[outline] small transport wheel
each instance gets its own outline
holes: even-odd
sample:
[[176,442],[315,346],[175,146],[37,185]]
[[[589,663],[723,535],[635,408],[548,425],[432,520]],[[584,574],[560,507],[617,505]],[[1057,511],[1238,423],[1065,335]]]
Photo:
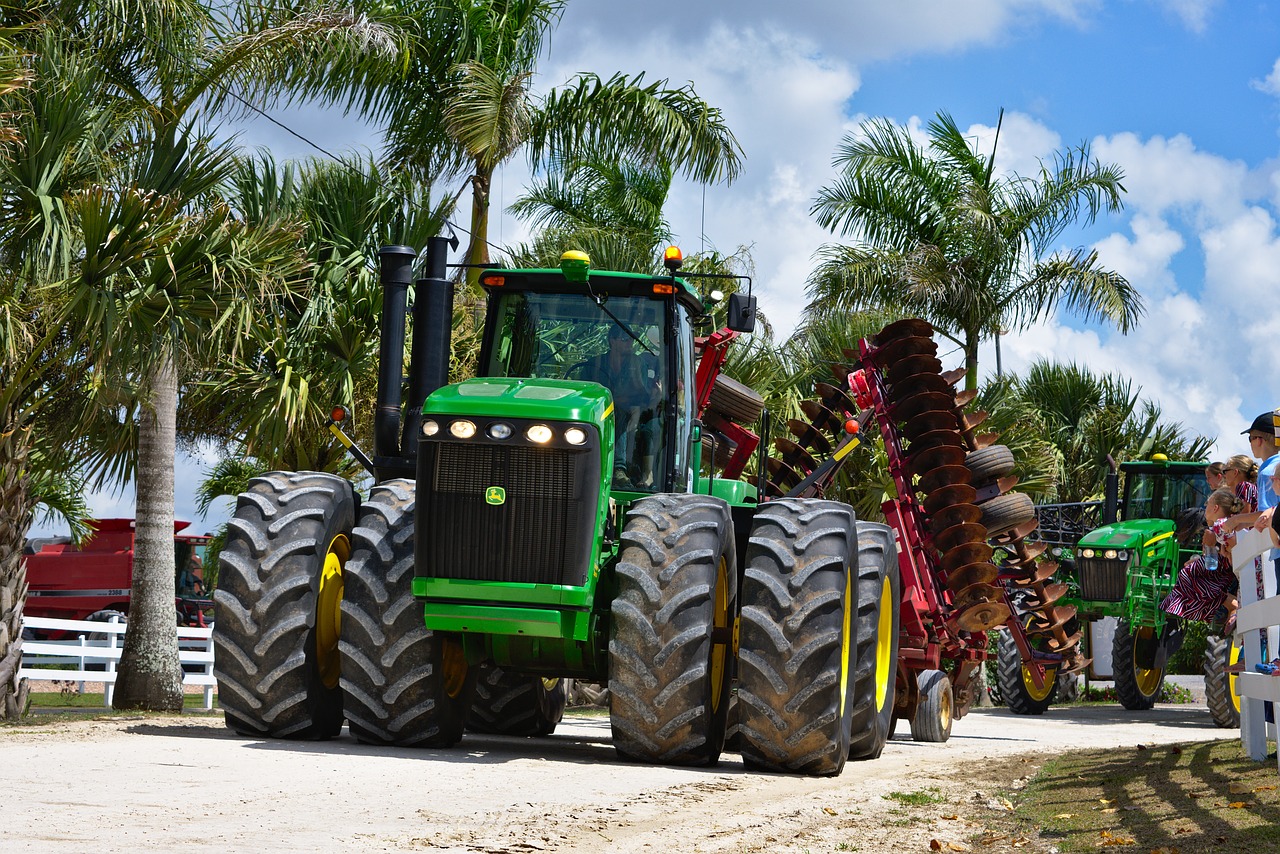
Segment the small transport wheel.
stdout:
[[1157,628],[1146,626],[1131,628],[1126,620],[1118,620],[1113,641],[1113,676],[1117,697],[1125,708],[1131,710],[1149,710],[1155,705],[1160,693],[1166,671],[1162,668],[1157,669],[1142,666],[1154,657],[1147,647],[1159,643]]
[[1229,672],[1227,668],[1240,660],[1242,654],[1240,646],[1234,644],[1232,639],[1209,636],[1206,648],[1204,662],[1206,704],[1216,726],[1229,729],[1240,728],[1241,701],[1238,692],[1236,674]]
[[622,547],[617,567],[618,592],[613,601],[609,659],[610,719],[615,749],[624,759],[665,764],[690,765],[715,764],[723,750],[730,691],[733,621],[736,610],[736,551],[729,505],[717,497],[691,494],[657,494],[632,503],[621,535]]
[[723,374],[718,374],[714,384],[709,401],[709,408],[720,413],[731,420],[744,424],[753,424],[759,417],[764,406],[763,398],[751,388]]
[[740,621],[738,702],[742,756],[747,767],[823,776],[839,775],[848,757],[854,704],[849,701],[848,683],[854,680],[854,586],[857,535],[853,508],[836,501],[808,499],[778,499],[762,505],[756,513],[749,537]]
[[1036,519],[1036,510],[1031,497],[1023,493],[1011,492],[1010,493],[992,498],[978,505],[982,512],[981,524],[987,528],[988,536],[994,537],[1013,529],[1026,522]]
[[727,437],[704,426],[701,439],[702,451],[702,459],[704,463],[712,460],[712,446],[714,442],[714,464],[716,468],[721,469],[727,466],[737,448],[737,444]]
[[[118,649],[123,648],[123,635],[112,632],[91,632],[84,636],[87,641],[94,646],[107,647],[113,645]],[[127,615],[123,611],[112,609],[103,609],[92,613],[85,617],[83,621],[94,622],[126,624],[128,620]],[[106,663],[98,662],[85,662],[85,671],[101,671],[106,670]]]
[[857,522],[858,543],[857,580],[855,585],[857,611],[854,632],[856,643],[848,684],[852,709],[849,759],[878,759],[890,734],[894,701],[899,638],[900,578],[894,534],[888,526],[879,523]]
[[1004,703],[1013,713],[1021,715],[1042,715],[1054,701],[1057,667],[1045,667],[1042,686],[1037,687],[1031,669],[1023,663],[1012,634],[1008,631],[999,631],[997,638],[997,679],[1000,695]]
[[343,572],[351,553],[350,536],[358,504],[351,483],[331,474],[315,472],[274,472],[252,479],[246,492],[240,494],[220,557],[218,589],[214,593],[216,620],[212,636],[219,698],[229,727],[245,735],[321,739],[338,735],[343,722],[343,694],[339,683],[338,606],[342,599]]
[[345,594],[341,603],[341,684],[346,696],[348,722],[352,735],[362,742],[410,747],[450,747],[461,738],[477,669],[468,666],[459,637],[445,633],[434,633],[425,627],[421,608],[413,598],[415,483],[409,479],[393,479],[374,486],[353,532],[355,547],[345,573]]
[[920,698],[915,715],[911,722],[911,731],[913,739],[919,742],[942,743],[947,741],[951,733],[953,719],[954,699],[950,680],[945,672],[937,670],[925,670],[918,673],[918,681]]
[[562,719],[567,700],[565,679],[511,673],[490,663],[480,667],[475,690],[467,720],[467,729],[476,732],[529,737],[551,735]]
[[972,478],[971,483],[978,486],[1008,475],[1014,470],[1016,464],[1013,453],[1008,447],[1001,445],[992,445],[968,453],[965,458],[965,465],[970,471]]

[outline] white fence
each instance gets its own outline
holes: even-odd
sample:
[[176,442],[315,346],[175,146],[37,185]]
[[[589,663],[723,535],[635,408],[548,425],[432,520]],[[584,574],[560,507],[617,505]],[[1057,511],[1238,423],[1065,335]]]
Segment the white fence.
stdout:
[[[1236,638],[1243,641],[1241,661],[1245,662],[1245,669],[1237,675],[1236,689],[1241,699],[1241,736],[1244,750],[1255,762],[1267,759],[1267,738],[1276,739],[1276,724],[1265,721],[1265,701],[1270,701],[1275,709],[1280,710],[1280,677],[1260,673],[1254,669],[1256,664],[1264,662],[1261,636],[1265,631],[1269,658],[1280,656],[1280,599],[1275,588],[1276,580],[1272,562],[1268,557],[1270,546],[1269,537],[1252,532],[1240,532],[1232,560],[1240,570],[1240,609],[1237,614]],[[1252,555],[1262,554],[1264,597],[1259,600]]]
[[[122,622],[96,622],[24,617],[24,627],[45,631],[61,630],[70,633],[71,639],[52,641],[24,640],[22,647],[23,657],[19,676],[26,679],[77,682],[82,694],[86,682],[103,683],[105,708],[111,706],[126,624]],[[180,662],[184,665],[183,684],[200,686],[203,690],[204,710],[212,710],[216,680],[213,674],[213,654],[210,628],[176,627]],[[76,669],[58,669],[50,665],[74,665]],[[87,665],[102,665],[102,670],[88,670]]]

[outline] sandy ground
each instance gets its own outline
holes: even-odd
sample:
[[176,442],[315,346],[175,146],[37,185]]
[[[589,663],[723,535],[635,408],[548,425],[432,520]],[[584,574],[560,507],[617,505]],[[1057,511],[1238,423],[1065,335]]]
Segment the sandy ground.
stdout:
[[[1189,704],[1134,714],[1109,705],[1055,709],[1043,717],[1016,717],[1002,709],[976,710],[957,723],[947,744],[915,743],[903,732],[890,742],[880,760],[850,764],[839,778],[815,779],[746,772],[736,754],[729,754],[713,769],[662,768],[620,763],[611,746],[607,717],[569,716],[552,737],[534,740],[470,734],[452,751],[413,751],[364,746],[345,734],[325,743],[240,739],[211,717],[89,718],[47,725],[0,728],[0,771],[7,793],[0,801],[0,836],[4,852],[176,851],[196,843],[224,851],[690,852],[779,851],[925,852],[936,839],[945,851],[980,832],[984,810],[1004,808],[994,796],[1032,774],[1054,749],[1164,743],[1234,737],[1234,733],[1214,728],[1204,707]],[[889,794],[925,791],[940,794],[945,801],[906,813]]]

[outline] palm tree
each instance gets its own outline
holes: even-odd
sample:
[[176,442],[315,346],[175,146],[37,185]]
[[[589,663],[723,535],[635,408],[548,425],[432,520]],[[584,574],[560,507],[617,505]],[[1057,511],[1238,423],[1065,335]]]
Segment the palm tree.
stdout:
[[[395,61],[357,62],[331,51],[324,62],[298,70],[296,94],[343,102],[386,127],[386,154],[390,162],[436,178],[466,178],[454,198],[471,189],[470,243],[464,260],[475,265],[489,263],[488,229],[491,180],[496,169],[523,151],[535,170],[586,150],[648,166],[670,164],[676,172],[699,182],[732,181],[740,167],[740,148],[719,112],[697,96],[691,85],[672,89],[664,79],[647,84],[642,75],[604,78],[584,73],[539,98],[531,89],[538,62],[567,3],[559,0],[400,0],[386,20],[412,23],[404,29],[407,48]],[[471,282],[478,281],[479,270],[470,271]]]
[[1143,313],[1141,297],[1121,275],[1100,266],[1095,251],[1055,249],[1055,243],[1070,224],[1121,208],[1122,176],[1118,168],[1093,160],[1086,145],[1054,155],[1035,178],[999,175],[994,168],[999,129],[991,153],[984,157],[945,112],[930,122],[927,148],[916,143],[908,129],[878,118],[866,122],[840,145],[835,162],[840,171],[839,179],[821,191],[811,210],[821,225],[860,241],[852,245],[829,244],[820,249],[818,266],[810,278],[811,314],[882,307],[929,320],[939,333],[964,349],[968,388],[977,388],[977,354],[980,341],[1007,329],[1021,330],[1050,315],[1061,306],[1087,319],[1107,320],[1127,332]]
[[1187,435],[1180,424],[1168,422],[1157,403],[1141,398],[1141,388],[1135,389],[1130,381],[1112,373],[1098,375],[1080,365],[1039,360],[1031,365],[1025,375],[1009,380],[1020,424],[1038,425],[1043,439],[1054,447],[1058,462],[1057,501],[1078,502],[1101,498],[1109,456],[1117,462],[1147,458],[1153,453],[1163,453],[1173,459],[1204,460],[1213,441],[1204,437]]

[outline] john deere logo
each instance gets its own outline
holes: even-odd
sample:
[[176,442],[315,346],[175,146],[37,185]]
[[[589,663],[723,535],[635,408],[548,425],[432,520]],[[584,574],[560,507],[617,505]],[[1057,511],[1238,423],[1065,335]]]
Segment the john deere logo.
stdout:
[[497,486],[492,486],[487,488],[485,495],[486,502],[491,505],[501,505],[505,503],[506,497],[505,489]]

